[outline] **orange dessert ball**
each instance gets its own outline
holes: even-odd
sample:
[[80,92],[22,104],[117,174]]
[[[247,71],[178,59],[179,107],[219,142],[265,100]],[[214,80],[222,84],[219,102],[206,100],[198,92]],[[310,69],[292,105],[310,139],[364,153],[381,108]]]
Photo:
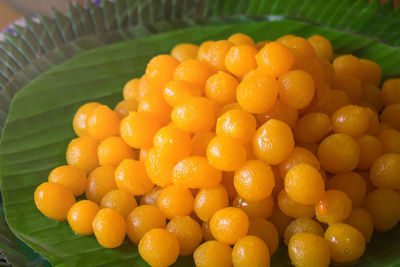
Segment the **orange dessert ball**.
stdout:
[[363,134],[368,130],[370,118],[370,113],[366,108],[355,105],[348,105],[339,109],[332,115],[331,120],[333,131],[339,133],[343,133],[353,137],[359,136]]
[[152,191],[142,196],[140,200],[140,205],[148,205],[157,206],[157,201],[159,193],[162,191],[162,188],[157,186],[154,186]]
[[305,218],[298,218],[290,223],[286,228],[284,234],[284,243],[289,246],[289,242],[292,236],[299,233],[312,233],[318,236],[323,237],[324,235],[324,231],[320,224],[314,220],[313,219]]
[[209,163],[205,157],[197,156],[190,156],[192,157],[185,158],[176,164],[172,172],[172,182],[177,185],[189,188],[206,188],[213,187],[217,186],[220,182],[222,178],[221,171],[215,168]]
[[371,216],[365,209],[358,207],[354,208],[353,208],[351,213],[344,222],[344,223],[348,224],[352,226],[361,232],[364,236],[367,243],[369,243],[371,237],[373,233],[374,227],[373,221]]
[[166,84],[166,85],[163,90],[163,95],[166,102],[172,107],[174,107],[181,99],[185,97],[196,96],[201,96],[202,92],[202,88],[199,85],[184,81],[171,81]]
[[34,201],[36,206],[42,214],[54,220],[63,221],[67,219],[67,215],[68,211],[75,203],[75,198],[73,193],[66,187],[60,184],[51,182],[45,182],[37,187],[34,193]]
[[350,99],[354,102],[354,101],[358,101],[361,97],[362,91],[362,89],[360,81],[356,79],[356,78],[349,75],[336,73],[335,75],[334,88],[337,89],[344,91]]
[[156,228],[165,228],[166,224],[166,218],[162,211],[157,207],[149,205],[141,205],[141,206],[134,208],[129,214],[127,218],[127,234],[129,238],[134,244],[138,245],[143,236],[150,230]]
[[295,147],[289,157],[283,162],[278,165],[279,168],[279,172],[281,177],[285,177],[287,172],[293,167],[299,164],[303,163],[307,163],[313,166],[318,170],[320,169],[320,164],[318,160],[314,154],[308,150],[304,148],[300,147]]
[[284,189],[282,189],[278,195],[277,201],[280,209],[285,215],[296,218],[311,218],[315,216],[315,209],[313,204],[308,204],[308,205],[297,203],[290,198]]
[[131,159],[124,159],[117,167],[115,170],[115,178],[116,184],[118,188],[127,192],[133,195],[143,195],[148,193],[152,191],[154,185],[149,178],[146,172],[145,166],[143,161],[138,161]]
[[192,143],[190,134],[180,129],[173,124],[170,124],[160,129],[154,136],[153,141],[153,147],[167,154],[172,158],[179,160],[190,155],[192,148]]
[[235,244],[239,239],[247,234],[249,226],[249,221],[248,217],[245,212],[238,208],[231,207],[227,207],[218,211],[214,213],[210,221],[210,228],[213,235],[217,240],[230,245]]
[[351,200],[344,192],[337,190],[328,190],[320,201],[316,204],[315,209],[316,213],[316,217],[318,221],[325,223],[329,225],[340,222],[344,221],[350,214],[352,209],[352,204]]
[[299,70],[293,70],[279,76],[279,96],[282,101],[287,105],[295,109],[300,109],[305,107],[309,105],[314,96],[315,90],[315,84],[313,79],[311,75],[305,71]]
[[76,233],[82,235],[89,235],[93,234],[93,228],[92,223],[95,217],[100,209],[98,205],[94,202],[89,200],[81,200],[73,205],[68,212],[68,222],[72,230]]
[[92,114],[95,108],[99,106],[101,104],[93,102],[92,102],[85,104],[78,109],[74,116],[73,121],[73,128],[76,134],[76,135],[80,137],[89,135],[87,126],[89,118]]
[[309,43],[313,46],[317,56],[324,59],[329,61],[332,59],[333,55],[333,49],[332,45],[329,40],[324,37],[320,35],[314,35],[308,38]]
[[207,151],[207,147],[210,141],[216,136],[215,132],[209,131],[201,131],[195,133],[192,138],[192,150],[191,154],[193,155],[200,156],[204,156],[205,158]]
[[369,83],[379,86],[381,82],[381,67],[376,63],[372,61],[365,59],[360,59],[361,62],[363,66],[364,72],[364,80],[362,80],[366,83]]
[[383,108],[384,104],[381,97],[381,93],[380,89],[376,85],[368,83],[363,83],[362,88],[361,100],[366,102],[370,105],[378,112]]
[[240,208],[247,214],[250,219],[261,218],[267,219],[272,213],[274,206],[274,200],[272,196],[267,197],[258,201],[250,201],[246,200],[238,195],[233,199],[232,206],[235,207]]
[[242,77],[246,74],[251,70],[257,67],[256,59],[255,57],[258,51],[254,46],[250,45],[243,44],[243,45],[234,46],[230,48],[230,49],[226,55],[225,60],[225,65],[228,71],[235,75],[235,76]]
[[265,45],[259,52],[256,56],[257,66],[262,69],[268,74],[277,77],[289,71],[293,66],[295,62],[295,58],[291,50],[285,46],[277,42],[270,42]]
[[207,80],[212,73],[211,69],[206,65],[206,64],[194,59],[187,59],[180,63],[177,68],[176,68],[173,76],[173,80],[178,81],[186,81],[192,83],[197,84],[200,86],[204,86]]
[[297,67],[298,66],[303,65],[303,64],[308,62],[313,59],[316,55],[315,51],[312,45],[305,39],[301,37],[294,36],[294,37],[281,40],[280,42],[291,50],[295,57],[295,62]]
[[63,165],[53,169],[49,175],[48,180],[50,182],[61,184],[67,188],[72,191],[75,196],[81,196],[85,191],[87,181],[86,172],[81,169],[74,166],[67,165]]
[[152,114],[148,112],[131,112],[126,118],[122,120],[120,130],[122,139],[130,146],[135,148],[146,149],[152,147],[153,137],[158,130],[162,127],[162,125],[158,118]]
[[198,60],[203,63],[207,65],[211,70],[217,71],[221,70],[226,71],[225,64],[225,57],[229,50],[233,45],[233,43],[229,41],[225,40],[221,40],[213,42],[212,42],[202,47],[201,52],[199,52],[198,56]]
[[258,50],[261,50],[265,45],[266,44],[272,41],[266,40],[262,40],[264,41],[260,41],[255,44],[255,48]]
[[255,218],[257,219],[251,219],[250,222],[248,233],[248,235],[251,235],[259,237],[267,245],[269,250],[269,254],[272,255],[275,253],[278,248],[279,244],[279,234],[275,226],[269,221],[265,219],[259,218]]
[[229,245],[222,242],[216,241],[207,241],[199,246],[193,253],[194,262],[197,267],[233,267],[232,260],[232,249]]
[[364,205],[365,208],[372,217],[374,224],[374,229],[380,232],[385,232],[395,227],[400,219],[400,193],[390,188],[379,188],[369,193],[366,198]]
[[140,80],[141,79],[135,78],[130,80],[124,85],[123,90],[123,96],[124,100],[137,100],[138,91]]
[[353,206],[360,206],[364,202],[367,191],[367,186],[365,181],[358,173],[354,172],[345,172],[332,176],[327,183],[327,189],[339,190],[345,193],[351,200]]
[[299,267],[328,267],[330,264],[330,248],[327,241],[321,237],[312,233],[307,232],[297,233],[298,234],[293,235],[288,244],[289,257],[293,265]]
[[400,130],[400,119],[398,115],[400,111],[400,103],[395,103],[397,104],[392,104],[385,107],[380,116],[381,122],[385,123],[397,130]]
[[389,79],[384,82],[381,89],[381,96],[383,101],[385,105],[389,105],[393,104],[400,103],[400,91],[399,93],[400,87],[400,78],[396,78],[392,79]]
[[69,165],[77,167],[83,170],[87,173],[95,169],[98,165],[97,148],[99,144],[98,140],[92,137],[88,136],[76,138],[69,143],[66,153],[66,160]]
[[253,39],[249,36],[245,34],[241,33],[236,33],[232,35],[228,38],[228,41],[232,42],[233,44],[237,46],[240,45],[247,45],[254,46],[255,43],[254,43]]
[[180,256],[190,256],[199,245],[203,239],[201,226],[195,220],[188,216],[178,216],[169,221],[166,226],[166,230],[174,234],[178,238],[180,250]]
[[245,110],[252,113],[264,113],[268,111],[274,104],[276,100],[278,93],[279,84],[272,76],[257,74],[249,76],[246,76],[237,87],[236,96],[238,102],[241,107]]
[[233,200],[237,195],[237,192],[234,186],[234,182],[233,184],[234,178],[234,172],[222,172],[222,178],[221,183],[226,189],[228,194],[229,200]]
[[275,119],[280,120],[286,123],[289,127],[293,129],[296,125],[298,120],[298,111],[295,109],[290,107],[284,103],[278,98],[275,102],[273,106],[264,114],[257,114],[257,121],[259,125],[264,124],[267,120],[271,119]]
[[135,158],[135,151],[131,147],[127,145],[121,137],[112,136],[114,137],[109,137],[103,140],[97,148],[97,152],[100,165],[118,165],[122,160],[127,159],[131,159]]
[[177,59],[181,62],[187,59],[194,59],[198,56],[197,55],[199,48],[198,46],[193,44],[187,43],[183,43],[175,46],[171,51],[171,55]]
[[149,150],[149,151],[147,156],[144,161],[147,174],[153,184],[164,187],[172,183],[172,172],[175,165],[180,159],[171,158],[170,154],[158,149],[153,148]]
[[383,148],[381,143],[378,138],[375,137],[371,135],[364,135],[357,137],[356,140],[360,148],[360,157],[359,162],[357,168],[361,170],[369,170],[376,159],[383,154]]
[[203,239],[206,241],[215,240],[215,238],[213,236],[209,227],[209,221],[207,222],[203,222],[202,225]]
[[309,164],[303,163],[295,166],[290,169],[285,176],[284,185],[285,190],[289,197],[294,201],[301,204],[308,205],[317,203],[323,196],[325,187],[323,179],[319,171]]
[[239,83],[234,77],[227,73],[220,70],[219,72],[209,77],[206,83],[205,90],[205,94],[207,98],[215,101],[221,105],[225,105],[236,101],[236,89]]
[[220,184],[215,187],[207,188],[200,189],[196,196],[194,200],[194,210],[197,216],[203,221],[209,221],[213,214],[217,211],[228,206],[229,202],[227,191],[223,185]]
[[102,198],[100,206],[102,208],[111,208],[120,212],[123,217],[126,218],[131,211],[135,208],[137,207],[137,202],[133,195],[125,191],[117,189],[118,190],[114,190],[110,191]]
[[87,122],[87,131],[89,135],[95,138],[100,140],[110,136],[115,136],[119,134],[120,120],[118,114],[105,105],[100,105],[95,107]]
[[360,155],[360,148],[358,144],[352,137],[342,133],[336,133],[338,134],[333,134],[325,138],[320,144],[318,150],[318,157],[321,163],[321,166],[327,171],[334,173],[339,173],[354,170],[357,166],[359,161]]
[[370,178],[373,184],[377,187],[383,187],[381,188],[387,187],[395,189],[400,189],[400,154],[388,153],[381,156],[374,161],[371,167],[370,172]]
[[86,198],[100,204],[101,201],[104,195],[110,191],[116,189],[118,189],[116,183],[114,174],[115,166],[108,165],[110,166],[102,166],[95,169],[89,174],[86,189]]
[[249,160],[235,172],[234,181],[234,185],[239,195],[243,198],[249,201],[259,201],[265,198],[270,196],[275,183],[274,175],[272,171],[270,166],[266,163],[260,160]]
[[322,106],[318,107],[318,111],[325,113],[329,116],[331,116],[335,111],[344,106],[349,105],[350,105],[352,101],[349,97],[343,90],[338,90],[334,89],[329,92],[329,94],[328,101]]
[[334,68],[329,61],[323,58],[320,57],[316,59],[319,64],[322,68],[323,69],[324,79],[326,83],[330,86],[332,86],[334,82],[335,74]]
[[329,243],[331,258],[333,262],[340,264],[351,263],[357,260],[364,254],[366,242],[364,237],[362,233],[352,226],[347,224],[342,223],[338,223],[329,226],[326,230],[324,235],[324,239]]
[[168,104],[165,99],[162,91],[152,91],[143,97],[143,98],[139,103],[138,108],[138,112],[148,112],[152,114],[159,119],[160,122],[164,125],[169,123],[170,121],[170,114],[172,109]]
[[383,148],[383,152],[386,153],[400,153],[400,131],[393,129],[388,128],[386,129],[381,130],[377,136],[381,143]]
[[357,57],[350,55],[344,55],[338,57],[334,59],[333,64],[336,73],[341,74],[349,75],[355,78],[359,81],[362,82],[364,78],[364,69],[363,64]]
[[247,156],[246,150],[242,144],[238,141],[229,137],[217,136],[212,139],[209,143],[207,149],[207,158],[211,165],[216,168],[223,171],[234,171],[244,164],[246,160]]
[[234,246],[232,252],[232,259],[234,266],[238,267],[255,266],[270,266],[270,255],[269,250],[266,244],[258,237],[249,235],[239,239]]
[[157,90],[157,91],[161,88],[157,88],[151,85],[146,75],[143,75],[139,80],[137,91],[136,99],[139,103],[141,101],[143,97],[149,93],[149,91],[153,90]]
[[190,214],[193,210],[193,206],[194,202],[193,196],[189,189],[188,189],[174,185],[170,185],[162,190],[159,195],[157,201],[157,205],[166,216],[169,220],[177,216],[186,216]]
[[121,120],[127,116],[128,116],[130,111],[131,112],[137,111],[138,106],[138,102],[136,100],[132,99],[128,100],[125,100],[121,101],[115,106],[114,111],[117,112],[118,115]]
[[249,113],[245,111],[238,109],[233,109],[226,112],[221,116],[217,120],[216,128],[216,132],[218,136],[222,136],[229,137],[238,141],[242,143],[247,143],[251,141],[256,130],[256,119]]
[[258,128],[253,138],[253,149],[256,157],[265,161],[269,164],[278,164],[282,162],[288,158],[292,151],[294,147],[294,140],[293,136],[292,131],[289,126],[285,123],[281,121],[275,119],[271,119]]
[[329,117],[324,113],[308,113],[301,117],[295,127],[294,132],[294,138],[298,141],[306,143],[316,143],[320,141],[328,134],[331,129],[331,125]]
[[175,57],[168,55],[157,55],[150,60],[146,68],[145,72],[148,79],[151,83],[161,87],[165,86],[166,83],[172,80],[175,69],[179,64],[179,61]]
[[106,248],[115,248],[121,245],[125,238],[127,226],[124,217],[117,211],[113,209],[109,208],[102,208],[97,214],[94,219],[92,223],[94,234],[99,244]]
[[151,266],[169,266],[176,262],[179,255],[180,248],[178,239],[175,235],[168,231],[164,229],[159,228],[155,228],[147,232],[140,241],[138,246],[138,250],[141,257]]
[[283,237],[284,232],[286,228],[294,219],[293,217],[290,217],[286,215],[280,210],[278,205],[275,205],[275,207],[272,214],[271,215],[268,219],[276,228],[276,229],[278,232],[280,237]]
[[380,130],[379,128],[380,126],[378,114],[370,108],[368,106],[367,109],[369,113],[370,116],[369,121],[369,126],[366,133],[372,135],[376,135]]
[[199,131],[209,131],[215,124],[215,112],[214,107],[211,101],[205,98],[201,97],[188,97],[179,102],[173,109],[171,114],[171,118],[175,125],[185,131],[193,133]]

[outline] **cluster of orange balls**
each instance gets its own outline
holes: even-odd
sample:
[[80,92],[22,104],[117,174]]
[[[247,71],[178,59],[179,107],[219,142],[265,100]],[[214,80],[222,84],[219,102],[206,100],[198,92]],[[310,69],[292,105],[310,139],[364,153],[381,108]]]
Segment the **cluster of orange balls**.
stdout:
[[[374,230],[382,232],[392,229],[400,219],[400,79],[389,79],[381,85],[381,69],[376,63],[350,55],[333,56],[332,44],[325,38],[317,34],[307,39],[291,35],[284,36],[275,41],[263,41],[256,44],[248,35],[234,34],[226,40],[204,42],[200,45],[180,44],[173,48],[170,55],[158,55],[149,61],[144,76],[127,82],[123,90],[124,99],[113,109],[98,103],[88,103],[79,108],[73,120],[73,127],[78,137],[71,141],[66,152],[67,165],[55,168],[50,174],[47,182],[40,185],[34,193],[35,204],[44,215],[56,220],[67,220],[73,231],[81,235],[94,234],[99,244],[107,248],[115,248],[122,244],[126,235],[136,245],[142,258],[152,266],[170,266],[181,256],[193,255],[196,266],[270,266],[270,257],[278,248],[280,238],[287,245],[291,262],[296,266],[327,266],[332,262],[340,264],[352,263],[362,256]],[[76,202],[75,198],[85,193],[86,199]]]

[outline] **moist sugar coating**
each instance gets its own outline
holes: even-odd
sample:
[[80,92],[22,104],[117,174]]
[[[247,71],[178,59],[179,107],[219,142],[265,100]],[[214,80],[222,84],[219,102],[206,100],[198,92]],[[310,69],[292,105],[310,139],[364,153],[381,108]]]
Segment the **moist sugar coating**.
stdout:
[[81,196],[85,191],[87,180],[86,173],[81,169],[77,167],[68,165],[64,165],[56,168],[51,171],[49,175],[48,180],[50,182],[61,184],[71,190],[75,196]]
[[268,220],[260,218],[250,219],[249,231],[248,229],[248,235],[251,235],[259,237],[268,246],[269,254],[272,255],[275,253],[278,248],[279,244],[279,234],[275,226]]
[[141,206],[134,208],[129,214],[127,218],[127,234],[129,238],[134,244],[138,245],[142,237],[150,230],[156,228],[165,228],[166,224],[166,218],[163,212],[157,207],[145,204],[141,204]]
[[99,205],[104,195],[113,190],[118,188],[116,184],[114,170],[115,172],[115,166],[107,165],[105,166],[101,166],[95,169],[89,174],[87,183],[85,191],[85,195],[88,200],[92,200]]
[[352,263],[359,259],[365,251],[366,242],[364,237],[362,233],[358,230],[352,226],[344,223],[336,223],[329,226],[326,230],[324,235],[324,239],[328,242],[332,261],[338,264]]
[[[400,219],[400,116],[400,83],[398,78],[383,80],[381,67],[373,61],[335,51],[331,42],[322,35],[298,36],[289,33],[275,40],[255,40],[245,33],[235,33],[225,39],[205,40],[201,43],[176,43],[170,52],[149,58],[143,74],[126,80],[119,99],[111,107],[102,102],[85,102],[70,119],[75,135],[66,148],[66,162],[55,167],[48,175],[48,182],[38,185],[33,199],[39,212],[51,219],[67,222],[74,233],[95,238],[104,248],[116,248],[127,240],[137,246],[142,259],[152,266],[173,266],[180,256],[193,258],[196,266],[270,266],[269,257],[279,250],[279,244],[286,245],[291,263],[295,266],[327,266],[331,264],[351,264],[358,261],[365,251],[365,244],[373,240],[373,232],[385,232],[396,227]],[[100,101],[95,95],[92,101]]]
[[232,252],[232,259],[234,266],[243,267],[251,265],[260,266],[270,266],[270,259],[269,250],[267,246],[259,237],[249,235],[239,239],[234,246]]
[[100,209],[98,205],[94,202],[89,200],[81,200],[73,205],[69,210],[67,216],[68,222],[72,230],[76,233],[82,235],[89,235],[93,234],[93,228],[92,223],[95,217]]
[[100,206],[102,208],[113,208],[111,209],[118,211],[125,219],[131,211],[135,208],[137,207],[137,202],[133,195],[125,191],[117,189],[118,190],[114,190],[110,191],[106,194],[104,196],[101,201]]
[[126,222],[123,216],[117,211],[111,208],[102,208],[96,215],[92,223],[94,234],[97,240],[103,247],[108,248],[114,248],[120,246],[124,240],[126,235],[126,228],[127,230]]
[[258,201],[249,201],[237,195],[234,199],[231,206],[240,208],[247,214],[250,219],[259,218],[263,218],[265,219],[271,216],[274,206],[274,200],[272,196],[267,197]]
[[296,233],[291,239],[288,246],[289,252],[289,256],[293,265],[301,267],[303,266],[312,267],[329,266],[330,262],[331,255],[329,247],[328,242],[321,237],[312,233],[308,232]]
[[286,228],[284,234],[284,241],[286,245],[289,245],[289,242],[292,236],[296,235],[295,234],[307,232],[308,233],[312,233],[323,238],[324,234],[324,231],[320,224],[316,221],[312,219],[306,218],[298,218],[290,223]]

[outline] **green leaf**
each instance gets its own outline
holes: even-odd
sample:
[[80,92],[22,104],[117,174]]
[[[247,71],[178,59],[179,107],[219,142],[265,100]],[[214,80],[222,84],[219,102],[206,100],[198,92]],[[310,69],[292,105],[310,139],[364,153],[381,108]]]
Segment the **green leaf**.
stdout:
[[[126,240],[121,247],[114,249],[105,249],[98,245],[94,237],[84,237],[73,234],[66,222],[58,222],[48,219],[37,210],[33,202],[33,192],[38,185],[45,181],[51,169],[65,163],[65,152],[67,144],[74,136],[71,123],[73,115],[79,106],[88,101],[97,101],[113,107],[122,97],[122,87],[126,81],[143,73],[147,61],[154,55],[168,52],[176,43],[187,42],[199,43],[205,40],[227,38],[231,33],[240,32],[247,33],[256,40],[274,39],[287,33],[291,33],[307,36],[318,33],[330,39],[339,53],[351,52],[361,57],[369,58],[381,64],[384,76],[400,75],[400,70],[395,67],[400,65],[400,48],[388,45],[369,38],[296,20],[262,21],[258,22],[250,18],[229,17],[223,20],[216,18],[209,22],[219,26],[200,26],[137,39],[101,47],[79,55],[45,73],[34,80],[14,97],[0,144],[0,163],[1,185],[7,222],[14,233],[27,244],[49,260],[53,265],[62,266],[78,265],[83,266],[109,265],[116,266],[147,266],[137,253],[137,248]],[[398,252],[400,248],[400,226],[388,233],[376,235],[358,266],[394,266],[400,264]],[[281,247],[272,259],[273,266],[289,266],[286,247]],[[191,257],[178,260],[176,266],[194,266]]]

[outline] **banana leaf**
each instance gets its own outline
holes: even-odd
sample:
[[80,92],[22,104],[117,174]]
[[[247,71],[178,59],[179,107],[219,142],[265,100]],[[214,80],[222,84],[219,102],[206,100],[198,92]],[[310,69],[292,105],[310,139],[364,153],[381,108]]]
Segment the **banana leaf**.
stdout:
[[[74,111],[82,104],[88,101],[97,101],[113,107],[121,98],[121,89],[127,80],[141,75],[148,60],[156,54],[167,53],[175,44],[189,40],[198,44],[203,40],[224,38],[237,31],[249,34],[257,40],[272,39],[289,32],[304,36],[316,33],[320,33],[331,39],[338,51],[347,52],[353,51],[360,56],[366,55],[381,64],[385,75],[397,75],[395,66],[400,64],[400,48],[389,46],[370,39],[329,29],[324,29],[302,22],[286,19],[279,21],[247,22],[221,26],[211,26],[195,27],[118,43],[93,50],[76,57],[56,67],[37,78],[16,95],[13,101],[0,145],[1,184],[7,221],[10,227],[17,236],[55,265],[65,266],[69,265],[90,266],[109,264],[115,266],[130,264],[137,266],[146,266],[137,253],[137,248],[127,241],[118,249],[105,249],[98,245],[94,237],[75,236],[65,222],[56,222],[48,219],[38,212],[33,203],[33,192],[36,186],[46,180],[49,171],[57,165],[65,164],[64,156],[67,143],[74,135],[71,124]],[[359,265],[380,266],[399,262],[395,251],[400,248],[400,227],[386,234],[377,236]],[[288,259],[285,255],[285,249],[281,249],[272,259],[276,266],[289,266]],[[190,266],[194,263],[189,259],[179,259],[178,265]],[[385,51],[385,53],[376,53],[376,51]],[[79,75],[83,70],[86,75]]]
[[[323,1],[302,1],[300,5],[295,1],[194,1],[193,5],[188,5],[186,1],[117,1],[113,3],[104,1],[102,8],[91,6],[86,10],[74,5],[68,17],[73,18],[75,11],[88,15],[74,21],[54,10],[54,16],[58,24],[54,24],[43,16],[40,21],[48,27],[40,35],[48,36],[51,44],[42,42],[39,51],[32,45],[22,46],[16,38],[8,37],[23,57],[13,66],[10,62],[1,74],[11,78],[12,83],[4,87],[0,95],[5,97],[5,103],[12,103],[7,117],[8,106],[4,105],[4,115],[7,119],[0,144],[0,177],[4,208],[8,225],[16,236],[56,266],[95,266],[99,265],[122,266],[147,266],[137,253],[137,248],[127,241],[118,249],[105,249],[99,246],[94,237],[83,237],[74,235],[66,223],[49,220],[37,211],[33,202],[33,192],[36,186],[43,182],[52,168],[65,163],[65,149],[70,139],[74,137],[71,123],[74,112],[82,104],[89,101],[97,101],[113,107],[122,97],[121,93],[123,84],[131,78],[140,76],[143,72],[147,61],[156,54],[168,53],[175,44],[183,42],[200,43],[205,40],[227,38],[231,33],[242,32],[251,35],[255,40],[274,39],[286,33],[292,33],[306,37],[316,33],[324,35],[332,41],[337,53],[350,53],[379,62],[385,77],[400,76],[399,32],[387,17],[399,22],[399,13],[388,10],[388,5],[379,8],[376,1],[368,6],[362,1],[343,1],[339,6]],[[364,256],[357,266],[400,266],[400,226],[387,233],[375,235]],[[286,249],[283,245],[272,258],[272,266],[290,266]],[[193,266],[193,260],[189,257],[180,259],[175,266]],[[370,18],[368,27],[359,12]],[[23,75],[11,75],[17,73],[16,65]],[[374,17],[385,19],[384,23]],[[335,17],[345,12],[346,16]],[[174,12],[161,12],[168,9]],[[24,43],[29,43],[26,36]]]

